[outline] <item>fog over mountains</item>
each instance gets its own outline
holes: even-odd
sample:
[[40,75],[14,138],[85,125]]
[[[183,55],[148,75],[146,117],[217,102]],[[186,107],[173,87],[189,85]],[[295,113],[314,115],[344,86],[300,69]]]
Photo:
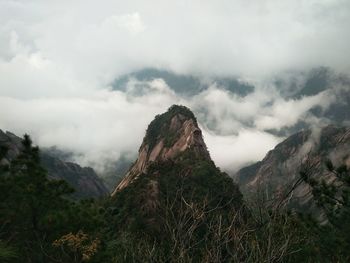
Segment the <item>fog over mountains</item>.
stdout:
[[[181,75],[162,70],[148,69],[128,74],[114,80],[109,90],[99,91],[96,97],[84,98],[53,98],[29,100],[24,101],[6,97],[2,99],[2,107],[6,108],[6,114],[1,117],[2,126],[20,133],[28,132],[33,135],[40,145],[48,147],[54,146],[71,153],[73,160],[84,165],[89,165],[101,172],[115,166],[115,160],[122,158],[127,161],[135,158],[137,148],[148,121],[155,115],[173,102],[189,106],[197,115],[210,151],[214,160],[226,171],[232,172],[249,163],[259,160],[281,140],[301,129],[323,126],[329,124],[349,124],[349,78],[326,68],[318,68],[305,72],[297,72],[279,76],[266,85],[244,81],[236,78],[203,78],[190,75]],[[21,121],[13,122],[14,117]]]
[[84,166],[93,166],[98,172],[108,171],[117,165],[116,160],[134,160],[146,128],[155,115],[166,110],[171,104],[181,104],[190,107],[196,115],[212,158],[224,170],[233,172],[245,165],[259,160],[280,141],[300,129],[330,124],[349,124],[349,78],[350,66],[346,56],[350,40],[348,33],[350,6],[347,1],[270,1],[225,1],[219,4],[211,1],[175,1],[157,1],[151,6],[144,1],[74,2],[51,1],[49,5],[42,1],[1,1],[0,8],[0,128],[21,135],[28,132],[41,147],[55,147],[71,154],[72,160]]

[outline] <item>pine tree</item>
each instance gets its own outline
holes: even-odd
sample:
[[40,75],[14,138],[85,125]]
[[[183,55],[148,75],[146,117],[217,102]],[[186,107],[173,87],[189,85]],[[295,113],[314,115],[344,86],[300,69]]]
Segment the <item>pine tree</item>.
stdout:
[[324,258],[322,259],[334,262],[348,262],[350,259],[350,169],[344,164],[336,168],[331,161],[327,160],[325,165],[329,172],[333,175],[333,179],[329,180],[321,179],[321,180],[311,176],[312,172],[307,167],[301,172],[301,176],[305,182],[309,184],[312,190],[313,196],[317,204],[322,210],[327,219],[324,225],[316,222],[311,226],[316,242],[314,240],[316,248]]
[[44,250],[46,240],[54,239],[61,232],[62,225],[65,221],[64,218],[70,207],[70,201],[63,197],[73,192],[66,182],[62,181],[49,180],[47,176],[47,172],[41,167],[38,147],[34,147],[29,136],[25,134],[23,142],[23,151],[15,160],[11,162],[8,173],[0,177],[0,224],[1,228],[0,239],[11,242],[15,246],[20,249],[22,254],[27,256],[35,254],[39,255],[38,250]]

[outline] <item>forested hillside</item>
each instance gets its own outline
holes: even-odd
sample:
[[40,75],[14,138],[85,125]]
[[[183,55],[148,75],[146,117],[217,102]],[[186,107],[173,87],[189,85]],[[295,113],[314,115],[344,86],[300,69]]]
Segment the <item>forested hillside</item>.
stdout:
[[[47,171],[41,166],[38,147],[33,147],[30,137],[26,135],[22,143],[23,150],[12,161],[1,166],[0,177],[0,262],[278,262],[346,262],[350,259],[349,246],[350,173],[347,164],[336,167],[329,161],[324,164],[335,177],[335,181],[323,181],[315,176],[314,166],[304,166],[298,171],[300,180],[309,185],[317,204],[324,212],[326,219],[322,224],[307,211],[290,210],[282,198],[268,200],[263,195],[255,199],[244,198],[238,187],[229,176],[218,169],[210,158],[193,114],[186,107],[174,106],[167,112],[159,116],[150,125],[141,148],[139,157],[128,173],[122,187],[117,187],[113,196],[101,199],[76,201],[69,197],[73,190],[65,181],[49,179]],[[7,154],[7,149],[1,148],[2,157]],[[144,166],[134,166],[141,162]]]

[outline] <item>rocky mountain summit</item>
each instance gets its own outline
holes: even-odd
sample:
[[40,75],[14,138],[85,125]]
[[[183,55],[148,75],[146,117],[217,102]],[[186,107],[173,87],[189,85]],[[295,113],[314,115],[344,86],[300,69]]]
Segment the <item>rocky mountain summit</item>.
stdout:
[[116,229],[123,225],[142,231],[161,234],[168,222],[171,211],[181,211],[186,214],[189,208],[192,212],[195,207],[204,207],[223,215],[241,208],[243,203],[241,194],[238,187],[228,175],[219,170],[211,159],[194,114],[187,108],[183,106],[173,105],[168,111],[158,116],[150,123],[140,148],[138,158],[112,193],[111,206],[115,217]]
[[126,187],[141,174],[146,172],[151,164],[157,162],[163,162],[169,160],[176,161],[176,159],[180,157],[182,153],[189,149],[192,151],[193,157],[199,157],[210,161],[210,156],[202,136],[202,133],[198,126],[196,119],[192,112],[184,106],[173,105],[166,113],[156,116],[154,120],[150,123],[143,141],[139,150],[139,155],[136,161],[129,170],[123,180],[117,186],[112,194],[113,195],[118,191]]
[[346,127],[327,126],[321,129],[309,130],[301,131],[291,136],[276,146],[273,150],[269,151],[263,160],[242,169],[237,172],[236,177],[242,191],[248,194],[264,193],[269,198],[282,196],[294,187],[295,188],[290,197],[289,201],[293,207],[299,207],[303,210],[313,208],[311,191],[308,184],[302,183],[295,187],[295,184],[299,179],[301,170],[308,169],[308,177],[314,177],[318,180],[323,180],[330,181],[335,180],[334,175],[326,168],[329,159],[336,167],[343,165],[350,166],[350,128]]
[[[69,185],[77,191],[71,195],[75,198],[94,198],[106,195],[108,195],[108,190],[92,168],[86,167],[82,167],[75,163],[63,161],[55,156],[49,154],[49,152],[44,150],[40,152],[41,165],[48,171],[48,176],[52,179],[61,179],[67,181]],[[0,147],[4,157],[0,161],[0,165],[10,165],[10,162],[16,158],[20,154],[23,149],[22,143],[22,139],[14,134],[9,132],[4,132],[0,130]]]

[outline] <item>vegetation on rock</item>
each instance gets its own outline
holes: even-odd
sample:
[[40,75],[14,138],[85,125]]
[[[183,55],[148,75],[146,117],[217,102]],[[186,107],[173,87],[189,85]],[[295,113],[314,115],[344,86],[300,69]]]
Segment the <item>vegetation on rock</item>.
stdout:
[[169,129],[170,123],[172,118],[177,115],[181,115],[186,119],[192,119],[197,123],[196,119],[194,115],[191,110],[184,106],[174,105],[169,108],[167,112],[156,116],[155,118],[149,125],[146,132],[145,141],[148,145],[150,151],[154,147],[160,138],[164,139],[165,145],[167,147],[171,146],[176,140],[176,132],[170,132]]

